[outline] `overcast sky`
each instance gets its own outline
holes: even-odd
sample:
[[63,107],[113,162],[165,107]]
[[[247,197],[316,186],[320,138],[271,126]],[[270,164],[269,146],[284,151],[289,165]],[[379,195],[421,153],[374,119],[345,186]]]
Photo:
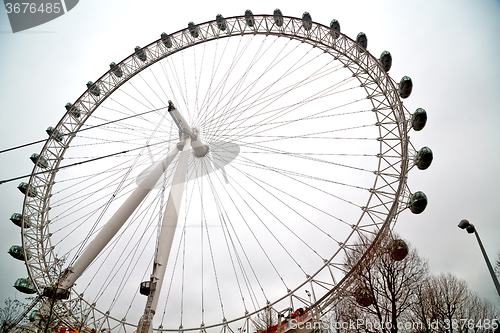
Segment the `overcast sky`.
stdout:
[[[136,45],[145,45],[159,38],[161,32],[170,33],[186,27],[189,20],[199,23],[214,19],[219,12],[227,17],[243,14],[247,6],[254,14],[269,13],[279,7],[284,15],[300,17],[304,11],[310,12],[314,21],[327,24],[334,18],[340,22],[343,33],[354,38],[362,30],[368,37],[368,50],[378,56],[383,50],[389,50],[394,58],[390,75],[398,81],[404,75],[410,76],[414,82],[413,94],[404,102],[409,111],[421,107],[427,110],[429,118],[424,131],[411,133],[411,140],[416,148],[428,146],[435,152],[432,166],[426,171],[412,170],[409,179],[411,191],[424,191],[430,200],[427,209],[418,216],[406,211],[399,216],[396,231],[411,242],[428,261],[431,273],[450,272],[467,281],[471,289],[480,295],[498,303],[494,287],[475,238],[457,227],[458,222],[465,218],[475,225],[491,260],[496,260],[500,245],[500,207],[496,196],[500,188],[500,82],[500,38],[500,1],[473,0],[341,1],[318,1],[296,2],[280,0],[273,2],[257,0],[245,3],[234,1],[108,1],[86,0],[79,3],[72,11],[53,21],[20,33],[12,34],[5,10],[0,11],[0,121],[2,125],[0,149],[46,138],[45,128],[56,124],[65,112],[64,105],[75,100],[84,92],[86,81],[95,80],[108,70],[110,61],[118,62],[132,53]],[[12,286],[18,277],[26,277],[25,266],[7,254],[9,246],[20,243],[19,228],[9,221],[10,214],[22,211],[22,196],[16,187],[18,182],[0,185],[1,248],[0,255],[0,300],[10,297],[23,298]],[[28,173],[33,169],[29,156],[43,147],[39,145],[0,154],[0,178],[4,179]]]

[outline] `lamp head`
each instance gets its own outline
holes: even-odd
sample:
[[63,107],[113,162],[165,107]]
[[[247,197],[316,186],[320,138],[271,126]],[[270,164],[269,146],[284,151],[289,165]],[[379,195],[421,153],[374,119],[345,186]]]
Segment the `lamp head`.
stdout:
[[464,229],[466,229],[469,225],[470,227],[470,224],[468,220],[464,219],[463,220],[462,219],[458,225],[459,228]]
[[459,228],[464,229],[470,234],[475,232],[475,227],[471,224],[470,224],[468,220],[464,219],[463,220],[462,219],[458,225]]

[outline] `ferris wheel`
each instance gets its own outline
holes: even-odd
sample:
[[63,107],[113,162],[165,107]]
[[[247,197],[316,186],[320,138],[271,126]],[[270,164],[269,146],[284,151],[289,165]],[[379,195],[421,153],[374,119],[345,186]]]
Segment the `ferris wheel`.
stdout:
[[[356,275],[345,264],[345,254],[355,250],[359,239],[371,239],[357,266],[370,262],[373,251],[390,233],[400,212],[406,209],[418,214],[426,208],[427,198],[421,191],[411,192],[406,183],[410,168],[426,169],[433,159],[430,148],[414,149],[407,133],[424,128],[427,116],[422,108],[410,113],[401,102],[410,95],[413,86],[409,76],[396,83],[388,74],[393,60],[386,50],[378,59],[367,50],[367,36],[361,32],[354,40],[343,34],[336,19],[328,26],[313,22],[307,11],[301,18],[284,16],[278,9],[271,15],[255,15],[248,9],[243,16],[223,17],[167,34],[145,47],[136,47],[133,53],[96,80],[88,82],[86,91],[75,101],[66,105],[66,112],[58,124],[46,130],[50,137],[41,151],[30,156],[35,165],[30,181],[18,186],[25,195],[23,210],[10,218],[22,229],[22,246],[11,248],[13,256],[26,262],[29,278],[16,281],[16,289],[41,296],[40,317],[50,312],[56,326],[76,328],[82,332],[251,331],[257,317],[270,309],[302,316],[304,320],[319,320],[330,304],[341,297],[355,297],[366,304],[370,297],[356,282]],[[394,260],[400,260],[405,245],[396,240]]]

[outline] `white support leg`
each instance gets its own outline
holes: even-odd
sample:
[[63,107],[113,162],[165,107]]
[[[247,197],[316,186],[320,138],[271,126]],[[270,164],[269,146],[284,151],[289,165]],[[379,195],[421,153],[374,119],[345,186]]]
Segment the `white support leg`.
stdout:
[[69,267],[66,274],[63,279],[59,284],[59,288],[66,289],[70,288],[92,262],[116,234],[154,186],[160,177],[166,170],[168,166],[180,150],[174,148],[145,178],[115,213],[88,246],[75,263],[73,267]]
[[151,290],[149,295],[144,313],[138,325],[137,333],[148,333],[152,332],[152,320],[156,311],[159,297],[164,278],[165,272],[177,225],[180,207],[186,180],[188,159],[190,151],[189,147],[191,139],[187,137],[185,145],[178,162],[174,176],[172,185],[165,210],[159,237],[157,253],[155,260],[151,277]]

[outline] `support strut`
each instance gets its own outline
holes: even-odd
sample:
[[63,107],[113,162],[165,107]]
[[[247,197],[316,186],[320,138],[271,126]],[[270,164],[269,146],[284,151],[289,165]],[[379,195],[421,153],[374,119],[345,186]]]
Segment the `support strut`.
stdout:
[[100,231],[81,255],[72,267],[67,268],[59,284],[58,288],[64,290],[68,290],[75,282],[92,262],[112,239],[154,186],[162,174],[166,171],[168,166],[180,150],[176,146],[148,175],[131,194]]
[[177,225],[178,219],[186,178],[189,153],[188,146],[191,140],[187,135],[185,145],[178,162],[174,176],[173,181],[164,214],[158,242],[158,248],[150,280],[151,289],[149,294],[144,313],[139,322],[138,326],[137,333],[152,333],[152,322],[157,306],[164,278],[165,272]]

